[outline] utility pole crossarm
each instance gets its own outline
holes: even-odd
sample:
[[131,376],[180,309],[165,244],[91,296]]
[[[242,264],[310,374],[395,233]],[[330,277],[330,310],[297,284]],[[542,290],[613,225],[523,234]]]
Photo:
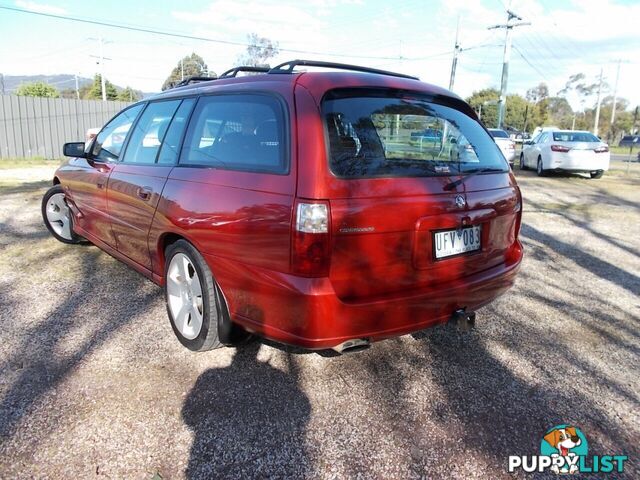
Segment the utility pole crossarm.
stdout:
[[491,26],[487,28],[489,30],[501,28],[511,28],[521,26],[527,26],[533,24],[530,22],[517,22],[519,23],[514,23],[502,24]]

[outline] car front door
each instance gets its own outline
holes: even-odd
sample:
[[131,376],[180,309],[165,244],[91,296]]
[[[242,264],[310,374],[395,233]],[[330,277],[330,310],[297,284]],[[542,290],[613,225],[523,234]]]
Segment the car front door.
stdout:
[[88,159],[78,158],[69,161],[69,171],[65,185],[67,194],[71,201],[70,205],[74,213],[74,222],[88,239],[101,241],[111,246],[116,246],[108,216],[106,189],[109,177],[120,154],[124,143],[132,124],[144,105],[139,104],[126,109],[107,123],[97,136],[91,147]]
[[179,144],[186,119],[194,103],[193,99],[175,99],[150,103],[141,115],[130,136],[123,156],[114,166],[108,182],[107,199],[112,228],[118,251],[146,269],[151,270],[151,261],[147,238],[154,214],[168,175],[177,160]]
[[524,157],[525,165],[530,168],[535,168],[535,164],[537,157],[537,143],[541,137],[541,133],[532,139],[531,142],[524,151]]

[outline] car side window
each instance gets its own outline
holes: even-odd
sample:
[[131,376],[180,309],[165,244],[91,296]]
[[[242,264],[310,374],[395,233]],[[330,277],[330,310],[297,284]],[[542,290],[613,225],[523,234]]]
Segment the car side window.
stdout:
[[541,143],[539,144],[545,143],[548,137],[548,134],[546,133],[542,133],[539,138],[537,143]]
[[185,128],[191,111],[195,102],[195,98],[187,98],[182,101],[173,118],[165,136],[157,161],[158,164],[162,164],[169,165],[177,163],[180,145]]
[[182,100],[177,99],[168,101],[150,102],[135,125],[122,159],[123,163],[146,164],[154,164],[164,138],[172,118]]
[[180,158],[180,165],[208,166],[223,169],[282,174],[287,173],[288,169],[285,141],[285,115],[280,101],[275,96],[260,94],[227,94],[201,97],[196,106],[186,136]]
[[145,104],[138,104],[125,110],[112,119],[100,132],[96,137],[92,149],[92,157],[97,160],[106,161],[113,161],[118,160],[129,131],[132,125]]

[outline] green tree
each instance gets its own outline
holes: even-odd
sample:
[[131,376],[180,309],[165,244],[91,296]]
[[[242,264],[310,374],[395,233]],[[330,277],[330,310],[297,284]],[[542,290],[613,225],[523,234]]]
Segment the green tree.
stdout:
[[60,97],[59,91],[54,87],[43,82],[34,82],[20,85],[16,91],[16,95],[23,96],[43,97],[56,98]]
[[563,129],[570,129],[572,126],[574,113],[568,101],[563,97],[551,97],[547,99],[547,116],[546,121],[549,125],[556,126]]
[[[94,77],[94,81],[91,87],[83,98],[90,99],[102,99],[101,75],[97,73]],[[116,87],[112,83],[105,79],[105,84],[106,96],[107,100],[116,100],[118,93]]]
[[279,54],[279,43],[263,37],[259,37],[256,33],[252,33],[247,36],[249,44],[245,52],[238,57],[236,63],[240,66],[269,66],[268,61]]
[[192,76],[218,78],[214,72],[209,71],[208,67],[203,58],[195,53],[182,58],[173,69],[163,84],[162,90],[166,90],[173,87],[182,80]]
[[[589,104],[593,101],[593,97],[597,94],[600,83],[599,80],[588,79],[584,73],[579,73],[570,76],[564,87],[558,92],[558,96],[565,97],[572,92],[573,92],[577,95],[583,110]],[[602,92],[605,92],[609,90],[609,86],[604,80],[602,83]]]
[[521,131],[525,128],[525,121],[527,124],[527,129],[531,122],[531,116],[533,112],[532,104],[520,95],[516,94],[507,95],[504,125],[514,128]]
[[530,89],[526,93],[526,99],[530,102],[535,104],[549,97],[549,91],[547,86],[543,81],[539,85]]
[[142,92],[138,91],[128,86],[127,87],[119,91],[117,95],[117,100],[122,101],[130,102],[134,102],[142,99]]
[[63,98],[72,99],[76,99],[76,92],[74,88],[66,88],[60,91],[60,97]]
[[475,92],[469,97],[466,100],[479,115],[483,123],[492,129],[497,123],[497,102],[499,98],[499,91],[494,88],[487,88]]

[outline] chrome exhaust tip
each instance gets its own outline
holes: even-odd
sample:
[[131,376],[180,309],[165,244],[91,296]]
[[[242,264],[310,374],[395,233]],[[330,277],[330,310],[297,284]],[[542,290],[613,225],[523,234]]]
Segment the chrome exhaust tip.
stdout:
[[331,349],[341,354],[348,353],[353,353],[368,349],[371,345],[369,340],[365,339],[352,339],[344,342]]

